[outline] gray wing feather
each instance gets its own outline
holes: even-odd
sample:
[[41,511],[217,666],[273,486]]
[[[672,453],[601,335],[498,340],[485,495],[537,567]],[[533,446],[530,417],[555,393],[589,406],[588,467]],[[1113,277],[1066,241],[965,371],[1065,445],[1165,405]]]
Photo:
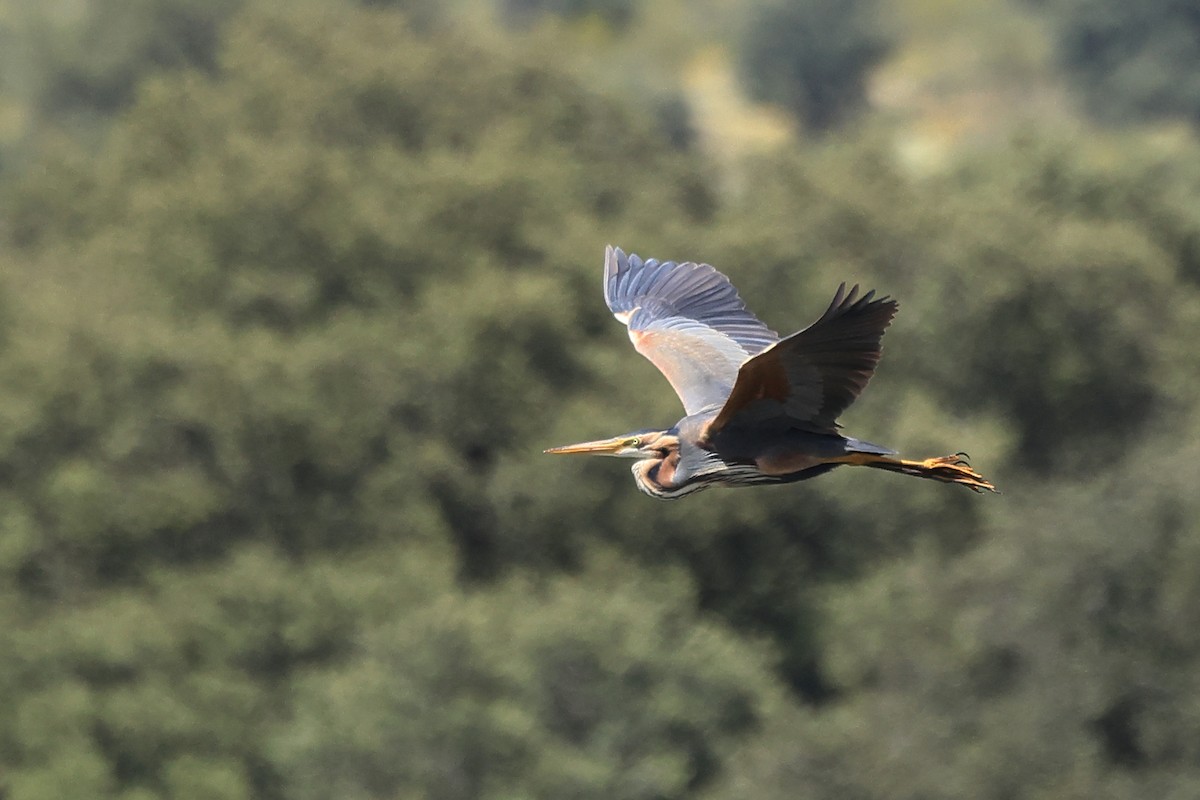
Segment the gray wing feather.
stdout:
[[614,314],[628,312],[639,307],[658,318],[679,317],[700,322],[729,336],[749,355],[755,354],[779,340],[778,335],[759,320],[748,310],[728,278],[708,264],[688,262],[679,263],[654,259],[643,260],[634,254],[626,255],[621,249],[610,246],[606,252],[605,299]]
[[662,371],[679,396],[689,415],[724,402],[733,386],[739,366],[748,358],[777,342],[779,337],[749,311],[728,279],[708,264],[641,259],[610,246],[606,252],[604,286],[606,303],[618,319],[626,324],[635,347]]

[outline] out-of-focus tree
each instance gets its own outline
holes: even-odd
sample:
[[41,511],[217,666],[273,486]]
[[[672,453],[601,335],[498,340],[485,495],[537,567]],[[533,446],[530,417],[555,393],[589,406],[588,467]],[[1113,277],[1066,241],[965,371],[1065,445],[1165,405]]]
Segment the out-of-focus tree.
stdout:
[[637,10],[638,0],[499,0],[500,10],[504,18],[511,24],[522,27],[532,24],[543,14],[552,14],[568,19],[582,19],[594,17],[617,29],[626,27],[632,20]]
[[621,563],[604,560],[601,567],[544,583],[518,580],[466,597],[447,597],[383,623],[362,638],[357,659],[341,668],[313,671],[299,682],[296,720],[274,745],[276,770],[287,777],[287,796],[297,798],[419,796],[438,798],[682,798],[709,785],[725,764],[733,743],[763,722],[776,709],[775,683],[760,650],[715,624],[698,622],[682,574],[630,576]]
[[810,129],[819,132],[827,131],[850,120],[866,106],[866,74],[889,50],[892,41],[880,17],[881,7],[875,0],[769,0],[754,9],[739,50],[740,68],[744,84],[754,98],[782,106],[792,112]]
[[83,113],[107,115],[129,104],[140,80],[151,73],[184,68],[210,70],[215,68],[222,24],[243,5],[245,0],[118,0],[107,2],[84,2],[72,13],[35,15],[27,10],[30,20],[24,50],[33,61],[33,80],[37,81],[35,105],[41,113],[52,115]]
[[763,648],[699,618],[684,575],[643,573],[611,562],[545,585],[518,581],[466,595],[456,590],[451,553],[398,541],[351,557],[314,557],[301,566],[264,547],[241,548],[228,559],[198,570],[157,570],[141,585],[41,617],[38,629],[8,628],[3,688],[10,712],[0,723],[7,789],[19,798],[212,796],[237,798],[378,797],[410,792],[432,797],[505,797],[517,790],[529,797],[675,797],[707,785],[721,772],[735,742],[771,716],[780,700]]
[[1110,121],[1132,121],[1171,118],[1200,122],[1200,17],[1194,4],[1186,0],[1149,0],[1137,3],[1124,3],[1117,0],[1049,0],[1044,3],[1056,34],[1059,59],[1081,88],[1089,110],[1099,119]]
[[[118,796],[177,796],[188,787],[227,797],[281,797],[281,783],[260,747],[286,720],[297,670],[352,658],[355,638],[377,610],[404,616],[405,600],[342,583],[368,563],[392,564],[395,579],[433,599],[459,593],[458,583],[407,581],[408,568],[479,579],[519,563],[544,568],[581,561],[587,530],[563,530],[564,521],[589,515],[597,493],[561,492],[559,510],[526,530],[510,527],[532,495],[551,491],[554,481],[506,493],[514,465],[541,458],[542,438],[565,394],[624,344],[595,345],[605,312],[594,287],[606,229],[615,236],[668,237],[715,213],[703,165],[679,152],[621,103],[592,94],[556,69],[537,40],[508,56],[452,29],[417,37],[398,13],[309,4],[282,11],[262,2],[231,19],[215,70],[160,75],[148,82],[95,157],[69,153],[7,188],[4,299],[23,298],[4,322],[0,370],[9,389],[1,403],[0,469],[6,501],[0,563],[5,636],[17,636],[0,661],[3,777],[17,797]],[[684,666],[674,661],[602,735],[618,743],[633,716],[657,701],[678,706],[657,728],[670,753],[644,767],[651,785],[677,787],[701,779],[747,722],[723,721],[668,697],[688,693],[667,679]],[[454,553],[436,567],[426,545]]]
[[[15,798],[293,797],[308,792],[373,798],[474,786],[482,796],[699,796],[744,787],[737,796],[964,796],[974,787],[1040,800],[1085,796],[1110,776],[1112,797],[1187,792],[1194,762],[1193,532],[1194,432],[1200,380],[1190,341],[1200,319],[1200,158],[1141,152],[1138,140],[1001,146],[942,174],[914,177],[897,165],[890,142],[829,137],[744,164],[723,189],[699,153],[672,145],[644,109],[570,76],[560,57],[559,24],[524,33],[413,25],[408,14],[333,0],[281,6],[261,0],[222,26],[213,67],[149,74],[95,150],[48,144],[37,167],[5,186],[0,268],[0,716],[0,777]],[[674,504],[639,496],[623,463],[542,457],[542,447],[677,420],[681,408],[660,373],[633,352],[599,295],[599,259],[606,240],[652,257],[708,260],[732,276],[751,308],[784,333],[818,316],[840,280],[860,281],[902,301],[872,386],[843,418],[848,432],[920,455],[968,449],[1009,494],[985,499],[932,483],[844,468],[812,484],[702,494]],[[770,709],[786,687],[798,701],[783,715]]]
[[[58,168],[31,176],[10,200],[10,234],[30,262],[25,323],[50,330],[12,343],[6,366],[29,394],[15,396],[5,452],[35,518],[75,531],[69,540],[33,535],[15,570],[29,590],[54,598],[98,582],[135,579],[151,563],[213,558],[237,541],[265,538],[296,554],[390,535],[390,518],[441,519],[461,548],[465,572],[482,576],[513,560],[568,558],[577,540],[525,555],[525,543],[551,538],[545,523],[511,546],[486,498],[510,451],[534,459],[545,444],[531,440],[546,420],[529,409],[547,408],[585,373],[585,351],[605,316],[595,294],[596,231],[669,230],[712,215],[712,196],[700,168],[617,104],[590,94],[544,64],[534,46],[520,60],[497,56],[446,31],[431,41],[413,36],[400,15],[308,6],[285,17],[256,9],[237,18],[217,75],[186,74],[150,85],[99,158],[61,159]],[[16,376],[45,360],[54,365],[22,384]],[[104,507],[114,493],[128,500],[119,507]]]
[[[16,174],[33,157],[41,163],[53,161],[59,154],[54,148],[61,138],[95,147],[102,140],[112,120],[133,103],[139,87],[146,79],[182,70],[216,71],[226,22],[246,5],[246,0],[83,0],[73,1],[0,0],[0,107],[6,138],[0,141],[0,169]],[[415,30],[426,31],[455,15],[459,9],[451,2],[439,3],[428,0],[299,0],[291,5],[301,11],[305,4],[350,10],[360,6],[385,6],[403,12]]]
[[840,697],[818,713],[784,716],[738,757],[733,776],[717,797],[914,798],[1085,798],[1190,797],[1200,786],[1196,747],[1200,726],[1195,663],[1199,656],[1196,553],[1200,546],[1194,496],[1183,487],[1195,477],[1196,445],[1171,436],[1154,438],[1123,469],[1090,484],[1028,492],[1010,518],[991,523],[987,542],[966,556],[948,560],[926,550],[883,567],[876,575],[829,596],[829,673]]

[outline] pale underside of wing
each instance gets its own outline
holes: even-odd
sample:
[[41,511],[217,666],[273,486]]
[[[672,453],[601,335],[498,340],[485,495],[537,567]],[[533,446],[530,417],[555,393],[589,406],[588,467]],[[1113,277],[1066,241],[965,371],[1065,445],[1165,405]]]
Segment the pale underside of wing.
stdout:
[[719,406],[728,398],[742,362],[778,341],[778,336],[750,313],[727,278],[708,264],[666,262],[630,255],[610,246],[606,252],[604,289],[606,302],[618,320],[627,325],[633,346],[663,373],[681,400],[688,415]]
[[859,395],[870,379],[881,355],[881,339],[899,306],[887,297],[875,299],[873,290],[859,298],[857,285],[847,293],[843,283],[825,314],[809,327],[778,342],[741,365],[731,395],[707,430],[710,437],[718,435],[723,429],[771,422],[819,433],[837,434],[837,418]]

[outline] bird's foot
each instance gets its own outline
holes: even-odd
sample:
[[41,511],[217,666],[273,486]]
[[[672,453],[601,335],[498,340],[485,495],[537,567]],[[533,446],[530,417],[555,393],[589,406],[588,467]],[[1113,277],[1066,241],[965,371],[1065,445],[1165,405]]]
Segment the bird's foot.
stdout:
[[999,492],[993,484],[971,468],[965,453],[960,452],[953,455],[925,459],[921,464],[921,469],[928,477],[965,486],[975,492]]

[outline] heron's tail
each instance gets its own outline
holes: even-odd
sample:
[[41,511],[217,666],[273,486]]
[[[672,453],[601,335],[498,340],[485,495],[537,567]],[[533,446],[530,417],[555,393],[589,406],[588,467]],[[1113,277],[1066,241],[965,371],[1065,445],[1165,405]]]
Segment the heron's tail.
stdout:
[[887,455],[868,453],[855,453],[845,458],[847,463],[871,467],[938,481],[962,485],[976,492],[998,492],[993,484],[971,468],[964,453],[958,453],[950,456],[931,458],[920,461],[902,459]]

